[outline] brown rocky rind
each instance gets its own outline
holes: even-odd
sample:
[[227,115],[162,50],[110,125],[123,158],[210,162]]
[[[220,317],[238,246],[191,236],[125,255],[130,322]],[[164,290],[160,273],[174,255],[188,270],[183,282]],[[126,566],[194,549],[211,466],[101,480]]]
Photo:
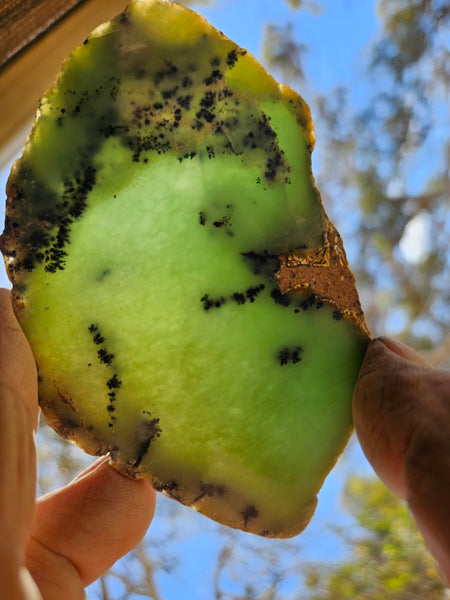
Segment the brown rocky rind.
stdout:
[[318,251],[310,252],[299,250],[289,255],[279,256],[280,268],[276,276],[281,293],[300,291],[307,291],[322,302],[332,305],[336,308],[335,319],[344,317],[353,321],[360,331],[370,337],[356,287],[355,279],[349,267],[341,236],[331,222],[328,222],[328,228],[323,245]]

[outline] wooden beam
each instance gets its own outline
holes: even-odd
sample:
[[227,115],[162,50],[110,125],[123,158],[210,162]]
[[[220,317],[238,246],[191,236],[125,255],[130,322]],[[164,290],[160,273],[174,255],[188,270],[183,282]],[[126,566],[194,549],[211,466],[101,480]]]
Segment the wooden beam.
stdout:
[[[30,14],[39,9],[25,27],[24,20],[21,26],[15,29],[15,36],[23,35],[15,41],[6,41],[12,37],[4,33],[1,49],[9,48],[8,52],[15,52],[15,57],[7,61],[0,70],[0,166],[10,160],[22,147],[36,111],[39,99],[43,94],[55,81],[63,61],[74,48],[83,42],[88,35],[94,28],[123,11],[127,4],[128,0],[78,0],[62,2],[52,1],[33,2],[23,0],[19,2],[13,1],[0,2],[1,10],[0,15],[14,30],[13,16],[24,12],[26,5],[30,10]],[[53,27],[47,18],[50,5],[60,5],[60,13],[52,22]],[[5,29],[0,20],[0,29]],[[61,8],[62,3],[66,9]]]
[[83,0],[3,0],[0,4],[0,67],[41,35]]

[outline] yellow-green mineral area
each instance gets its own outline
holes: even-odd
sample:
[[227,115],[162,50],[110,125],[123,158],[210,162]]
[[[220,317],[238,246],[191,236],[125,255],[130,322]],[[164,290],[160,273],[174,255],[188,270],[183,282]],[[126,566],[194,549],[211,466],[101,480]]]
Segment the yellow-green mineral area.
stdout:
[[42,98],[32,133],[9,178],[5,229],[0,242],[13,286],[15,310],[34,351],[39,371],[40,401],[47,420],[60,433],[92,454],[110,453],[113,466],[132,476],[149,478],[159,490],[225,524],[266,536],[288,537],[304,529],[314,510],[316,495],[351,433],[351,396],[368,339],[367,329],[339,235],[326,217],[311,172],[313,127],[308,107],[293,91],[276,83],[253,58],[193,12],[163,0],[133,0],[123,14],[98,28],[65,62],[56,85]]

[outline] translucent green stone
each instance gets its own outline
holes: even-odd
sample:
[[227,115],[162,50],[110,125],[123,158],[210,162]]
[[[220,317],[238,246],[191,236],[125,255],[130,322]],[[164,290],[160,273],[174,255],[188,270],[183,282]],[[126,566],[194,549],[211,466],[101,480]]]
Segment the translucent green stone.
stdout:
[[308,107],[296,93],[276,83],[253,58],[194,13],[164,0],[134,0],[124,14],[99,28],[66,60],[56,86],[43,97],[32,133],[9,179],[6,224],[0,243],[13,285],[16,312],[32,346],[39,367],[41,404],[49,424],[92,454],[110,452],[113,465],[131,476],[149,477],[157,489],[223,523],[263,535],[287,537],[303,529],[314,511],[317,492],[351,433],[351,396],[368,337],[353,281],[338,234],[325,216],[311,173],[310,156],[315,139]]

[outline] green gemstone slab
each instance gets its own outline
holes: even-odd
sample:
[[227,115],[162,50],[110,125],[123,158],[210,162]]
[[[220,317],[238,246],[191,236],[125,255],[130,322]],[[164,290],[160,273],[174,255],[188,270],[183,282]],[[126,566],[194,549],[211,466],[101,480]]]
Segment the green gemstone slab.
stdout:
[[39,370],[41,407],[51,426],[92,454],[110,453],[113,466],[132,476],[149,478],[157,489],[225,524],[265,536],[286,537],[301,532],[313,514],[316,495],[351,433],[351,395],[369,336],[339,235],[326,217],[310,169],[314,135],[308,106],[291,90],[276,83],[253,58],[193,12],[163,0],[133,0],[123,14],[98,28],[65,62],[56,86],[45,94],[22,156],[14,165],[9,181],[5,229],[0,242],[13,288],[15,310],[34,351]]

